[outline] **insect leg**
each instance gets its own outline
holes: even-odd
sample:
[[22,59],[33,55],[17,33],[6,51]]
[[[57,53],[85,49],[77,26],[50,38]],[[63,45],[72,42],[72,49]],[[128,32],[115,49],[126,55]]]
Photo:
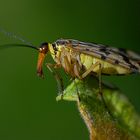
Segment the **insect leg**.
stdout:
[[102,64],[99,62],[97,62],[91,66],[86,72],[82,74],[82,78],[84,78],[88,75],[93,71],[94,71],[94,70],[98,65],[99,67],[98,77],[99,83],[99,93],[100,95],[102,100],[105,107],[108,111],[111,116],[112,116],[107,106],[103,96],[102,87],[102,74],[101,76],[102,72]]
[[88,75],[93,71],[95,67],[99,66],[100,64],[101,63],[97,62],[91,66],[87,71],[82,74],[82,78],[84,78]]
[[71,73],[71,75],[76,87],[78,99],[80,102],[80,97],[78,89],[77,84],[75,80],[75,77],[79,77],[77,78],[81,79],[79,73],[79,71],[78,66],[79,66],[77,62],[77,61],[72,60],[75,61],[73,63],[75,64],[71,64],[70,59],[71,61],[71,57],[69,56],[70,57],[68,60],[68,56],[64,56],[63,59],[63,64],[62,64],[66,72]]
[[105,102],[102,90],[102,74],[101,76],[102,72],[102,66],[100,62],[99,64],[99,71],[98,75],[99,85],[99,93],[101,96],[101,98],[106,109],[107,108],[108,110],[108,108]]
[[102,72],[102,66],[100,62],[96,62],[95,64],[91,65],[91,66],[86,72],[82,74],[82,78],[84,78],[88,75],[93,71],[94,71],[94,70],[98,65],[99,67],[98,77],[99,81],[99,92],[102,97],[102,84],[101,86],[102,80],[101,76]]
[[52,68],[60,68],[61,66],[61,64],[56,64],[46,63],[46,66]]
[[113,119],[113,116],[108,107],[105,101],[102,90],[102,65],[103,64],[99,63],[99,71],[98,75],[99,83],[99,93],[103,102],[104,106],[106,109],[107,111],[108,109],[108,112]]
[[73,65],[73,69],[74,75],[80,79],[82,79],[82,77],[80,75],[80,70],[79,69],[80,65],[79,67],[78,62],[77,62]]
[[102,97],[102,84],[101,86],[102,80],[101,76],[102,72],[102,67],[100,62],[96,62],[95,64],[91,65],[91,66],[86,72],[82,74],[82,78],[84,78],[88,75],[93,71],[94,71],[94,70],[98,65],[99,67],[98,77],[99,81],[99,92],[101,95]]
[[63,93],[64,89],[63,80],[61,76],[60,77],[59,73],[54,70],[54,68],[58,68],[61,66],[58,67],[58,65],[56,66],[55,64],[51,64],[47,63],[46,65],[47,67],[54,76],[56,80],[59,92],[62,96],[61,96],[63,100]]

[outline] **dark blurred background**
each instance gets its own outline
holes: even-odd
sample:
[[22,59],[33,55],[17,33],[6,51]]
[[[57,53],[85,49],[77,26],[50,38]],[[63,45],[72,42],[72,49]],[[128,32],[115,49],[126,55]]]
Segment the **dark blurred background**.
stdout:
[[[0,0],[0,27],[10,32],[16,33],[17,35],[22,37],[39,47],[40,43],[45,41],[52,42],[59,38],[71,38],[91,42],[95,42],[130,49],[137,51],[140,51],[140,2],[139,0],[94,0],[79,1],[73,0],[70,1],[62,0]],[[0,50],[0,127],[0,139],[3,140],[61,140],[88,140],[88,132],[84,123],[81,118],[76,106],[76,102],[68,102],[64,101],[56,102],[55,98],[57,95],[57,86],[54,78],[48,70],[44,67],[45,76],[44,80],[36,76],[36,65],[38,53],[32,49],[24,48],[10,48],[6,49]],[[105,80],[110,81],[116,85],[122,90],[135,106],[139,113],[140,111],[140,75],[130,75],[132,76],[110,77],[104,77]],[[13,43],[23,43],[18,40],[13,39],[0,32],[0,44]],[[49,56],[46,61],[49,62],[53,62]],[[69,80],[64,75],[66,83]]]

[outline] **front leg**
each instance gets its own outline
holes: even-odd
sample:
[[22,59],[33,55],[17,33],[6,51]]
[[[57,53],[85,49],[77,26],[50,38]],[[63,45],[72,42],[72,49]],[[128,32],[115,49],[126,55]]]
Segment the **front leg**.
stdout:
[[46,65],[50,72],[52,73],[56,80],[59,92],[62,96],[61,96],[63,99],[63,93],[64,89],[63,80],[59,73],[54,70],[54,68],[60,68],[61,66],[57,64],[53,64],[47,63]]
[[62,64],[58,64],[56,63],[57,64],[46,63],[47,68],[55,68],[55,69],[63,67],[60,65]]

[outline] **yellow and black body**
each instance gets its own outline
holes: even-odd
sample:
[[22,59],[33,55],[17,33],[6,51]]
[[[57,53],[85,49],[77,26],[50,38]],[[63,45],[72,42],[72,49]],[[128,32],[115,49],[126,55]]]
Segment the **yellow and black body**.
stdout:
[[43,73],[42,70],[42,65],[46,54],[50,52],[55,62],[55,64],[47,64],[55,68],[64,68],[65,72],[69,74],[73,77],[76,77],[81,79],[92,73],[100,74],[98,73],[109,75],[122,75],[134,73],[139,73],[140,71],[140,66],[138,62],[140,59],[139,57],[135,58],[134,51],[132,56],[131,54],[129,53],[133,51],[126,51],[123,49],[119,49],[100,44],[83,42],[77,40],[67,39],[60,39],[55,42],[51,44],[52,43],[43,43],[39,49],[39,53],[37,69],[37,72],[41,77]]

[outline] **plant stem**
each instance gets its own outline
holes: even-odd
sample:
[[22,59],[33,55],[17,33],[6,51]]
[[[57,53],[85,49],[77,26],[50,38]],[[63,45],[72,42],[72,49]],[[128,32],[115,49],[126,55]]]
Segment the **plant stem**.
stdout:
[[[75,80],[75,82],[73,82],[66,88],[64,92],[63,99],[69,101],[77,101],[78,108],[85,123],[89,131],[90,136],[90,140],[135,140],[140,139],[140,118],[136,112],[133,106],[128,100],[122,93],[119,89],[116,88],[111,86],[112,85],[102,84],[103,97],[105,102],[105,104],[103,101],[100,94],[99,93],[98,80],[94,77],[89,76],[91,77],[88,77],[84,80]],[[61,100],[61,95],[57,96],[57,100]],[[80,97],[80,101],[79,101],[77,96],[77,92],[78,92]]]

